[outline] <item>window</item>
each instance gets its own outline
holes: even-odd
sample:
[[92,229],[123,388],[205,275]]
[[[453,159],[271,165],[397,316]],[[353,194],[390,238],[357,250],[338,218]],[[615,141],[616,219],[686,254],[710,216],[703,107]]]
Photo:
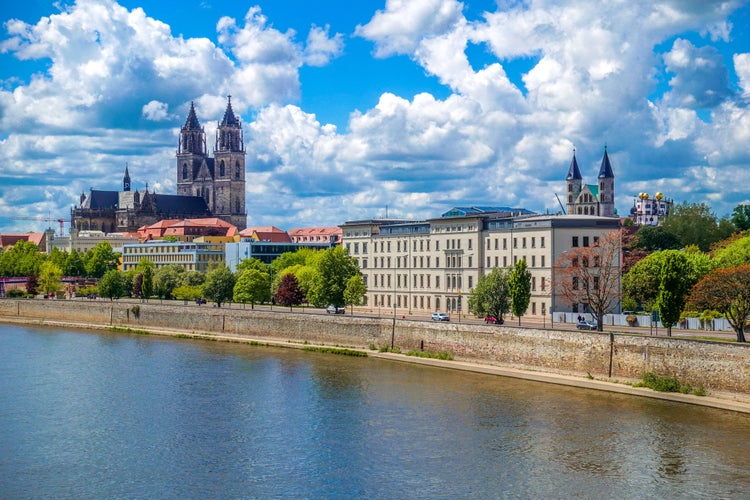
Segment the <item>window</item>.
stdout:
[[577,236],[573,236],[572,239],[572,247],[578,247],[579,245],[578,241],[578,237]]
[[[440,244],[439,240],[437,240],[435,245],[436,249],[436,251],[439,251],[440,247],[439,242]],[[429,251],[429,248],[428,249]]]
[[532,277],[531,284],[531,289],[532,291],[536,291],[536,277]]
[[503,256],[503,267],[506,268],[507,268],[507,256]]
[[486,267],[490,268],[490,258],[488,255],[486,258]]
[[498,238],[495,238],[494,241],[494,247],[496,251],[498,248]]
[[472,241],[470,238],[468,241],[468,249],[471,250],[472,248]]
[[224,177],[225,175],[225,164],[223,160],[220,162],[219,175],[220,177]]
[[583,247],[588,247],[589,245],[589,238],[588,236],[584,236],[583,239]]
[[505,238],[503,238],[503,250],[506,250],[507,248],[507,239]]
[[238,180],[241,178],[240,171],[240,165],[238,161],[235,164],[235,179]]
[[354,245],[354,254],[359,254],[359,243],[355,242]]
[[517,248],[518,247],[517,244],[517,238],[513,238],[513,248]]
[[436,262],[435,267],[439,268],[440,266],[439,261],[439,257],[436,257]]
[[536,258],[537,257],[533,256],[531,258],[531,267],[535,267],[536,265]]
[[435,283],[435,287],[439,289],[440,287],[440,276],[436,276]]
[[490,248],[490,241],[491,240],[487,239],[487,243],[486,247],[488,251]]
[[540,247],[544,248],[545,246],[545,237],[541,237],[540,240]]
[[542,255],[541,258],[541,267],[545,267],[545,255]]
[[469,256],[468,259],[468,267],[471,268],[472,266],[472,256]]
[[522,240],[522,248],[526,248],[526,237],[523,237]]
[[572,279],[572,286],[573,290],[578,290],[578,277],[574,276]]
[[531,247],[534,248],[536,247],[536,239],[537,238],[533,237],[531,239]]
[[187,163],[185,163],[183,164],[182,173],[182,178],[183,180],[188,178],[188,170]]
[[469,276],[468,279],[468,287],[471,288],[473,287],[473,276]]
[[545,277],[541,277],[540,284],[541,290],[544,291],[545,291],[546,286],[546,282]]
[[499,265],[499,257],[497,256],[496,255],[494,259],[495,267],[498,267]]

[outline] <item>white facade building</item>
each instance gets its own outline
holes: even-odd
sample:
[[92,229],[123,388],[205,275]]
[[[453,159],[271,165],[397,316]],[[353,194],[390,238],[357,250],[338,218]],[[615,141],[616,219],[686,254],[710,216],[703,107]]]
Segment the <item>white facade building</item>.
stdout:
[[[397,315],[441,311],[455,315],[468,313],[468,298],[480,277],[496,268],[511,268],[519,259],[525,259],[532,277],[531,288],[532,295],[527,316],[543,316],[579,308],[557,296],[551,284],[555,279],[555,264],[564,253],[576,247],[590,246],[599,238],[620,227],[619,218],[590,215],[534,215],[526,210],[503,207],[457,207],[435,219],[416,221],[376,219],[346,222],[343,226],[343,245],[358,262],[367,289],[366,305],[372,311],[394,311]],[[585,313],[587,306],[581,303],[580,311]]]

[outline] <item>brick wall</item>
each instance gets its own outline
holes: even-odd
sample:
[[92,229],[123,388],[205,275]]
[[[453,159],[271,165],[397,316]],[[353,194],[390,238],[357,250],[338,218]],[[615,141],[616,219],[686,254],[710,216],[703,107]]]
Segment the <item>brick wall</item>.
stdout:
[[[584,331],[568,331],[402,320],[385,319],[295,312],[291,313],[278,308],[272,311],[243,309],[236,305],[229,308],[177,304],[161,305],[157,300],[146,303],[75,300],[25,300],[3,299],[0,303],[0,319],[81,323],[139,328],[164,328],[181,332],[203,332],[300,342],[323,343],[360,347],[391,345],[391,334],[400,350],[418,349],[423,345],[425,350],[450,352],[456,359],[542,371],[606,377],[608,373],[610,347],[608,334]],[[638,379],[647,371],[676,377],[682,382],[712,390],[750,393],[750,345],[697,341],[675,338],[628,335],[615,335],[612,378],[617,379]],[[140,310],[137,318],[132,309],[136,304]]]

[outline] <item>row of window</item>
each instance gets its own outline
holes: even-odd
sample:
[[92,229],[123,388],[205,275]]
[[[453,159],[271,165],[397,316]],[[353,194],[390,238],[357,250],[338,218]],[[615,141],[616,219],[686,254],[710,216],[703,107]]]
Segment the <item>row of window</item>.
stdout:
[[[431,288],[431,283],[432,275],[428,274],[416,274],[412,275],[413,281],[412,288]],[[390,288],[392,284],[391,274],[373,274],[374,288]],[[455,289],[460,290],[462,287],[462,275],[450,274],[445,277],[446,289]],[[409,288],[408,274],[396,274],[396,288]],[[435,289],[440,289],[440,276],[435,276]],[[473,276],[468,276],[468,289],[473,288]],[[545,283],[543,278],[542,283]]]

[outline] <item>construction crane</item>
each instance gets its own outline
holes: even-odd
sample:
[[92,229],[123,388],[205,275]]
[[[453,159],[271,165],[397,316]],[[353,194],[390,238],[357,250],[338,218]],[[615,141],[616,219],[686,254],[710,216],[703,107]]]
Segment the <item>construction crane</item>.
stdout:
[[29,220],[34,221],[55,222],[59,223],[59,237],[64,235],[64,222],[71,222],[67,219],[47,217],[4,217],[11,220]]

